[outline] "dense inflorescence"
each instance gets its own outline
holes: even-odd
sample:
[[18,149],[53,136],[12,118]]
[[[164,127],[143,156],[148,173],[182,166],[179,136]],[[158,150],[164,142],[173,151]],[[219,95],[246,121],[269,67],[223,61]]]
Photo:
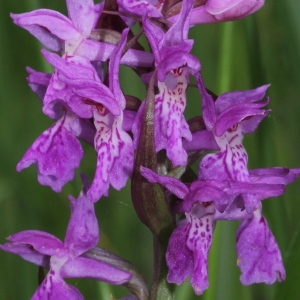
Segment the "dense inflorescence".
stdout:
[[[262,212],[262,200],[284,194],[285,186],[297,179],[300,169],[274,168],[248,170],[248,154],[243,145],[244,134],[252,133],[270,112],[266,107],[270,100],[265,97],[269,84],[251,90],[228,92],[217,96],[207,89],[201,74],[201,63],[191,52],[194,41],[188,38],[190,26],[241,19],[263,7],[264,1],[205,0],[195,3],[191,0],[176,1],[114,0],[96,4],[91,0],[67,0],[68,17],[50,9],[39,9],[31,12],[11,15],[15,24],[25,29],[38,39],[44,47],[41,54],[54,69],[52,75],[27,68],[29,85],[41,100],[43,113],[52,119],[54,124],[37,138],[17,165],[18,172],[36,163],[39,184],[51,187],[53,191],[60,192],[67,182],[72,181],[84,155],[80,140],[87,142],[96,151],[95,175],[91,182],[82,174],[83,188],[77,199],[70,196],[71,215],[64,242],[52,235],[41,231],[27,230],[11,235],[1,249],[19,255],[24,259],[49,270],[32,299],[83,299],[81,293],[63,279],[86,277],[117,285],[125,284],[132,294],[127,299],[149,299],[149,292],[142,277],[129,262],[97,246],[99,239],[98,221],[94,211],[95,202],[108,195],[110,187],[120,190],[131,180],[133,205],[140,219],[151,231],[165,258],[155,263],[154,278],[150,295],[151,299],[159,299],[159,285],[157,279],[161,264],[166,263],[168,269],[167,282],[181,285],[190,275],[190,282],[196,294],[200,296],[208,287],[208,255],[212,242],[216,221],[240,221],[236,240],[237,262],[242,274],[240,278],[244,285],[259,283],[271,284],[285,279],[285,272],[279,248]],[[123,94],[119,78],[119,70],[122,63],[138,74],[147,88],[147,96],[145,100]],[[184,115],[191,76],[197,84],[202,114],[192,121],[198,126],[192,127]],[[152,51],[145,51],[137,40],[142,33],[146,38]],[[191,164],[200,158],[196,174],[191,168]],[[133,34],[132,25],[141,29],[137,35]]]

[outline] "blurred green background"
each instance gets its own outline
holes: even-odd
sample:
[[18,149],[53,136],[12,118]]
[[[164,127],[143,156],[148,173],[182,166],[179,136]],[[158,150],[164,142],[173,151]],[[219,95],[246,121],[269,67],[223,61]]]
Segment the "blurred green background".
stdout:
[[[299,153],[300,145],[299,127],[300,105],[299,99],[300,89],[300,2],[293,0],[267,0],[264,8],[254,15],[237,22],[199,26],[192,29],[190,35],[196,41],[193,53],[199,57],[207,87],[217,93],[238,89],[249,89],[271,82],[268,94],[271,98],[272,114],[262,122],[257,132],[244,138],[249,156],[249,168],[279,166],[300,167]],[[80,180],[68,184],[59,195],[48,188],[38,185],[35,167],[31,167],[20,173],[16,173],[15,166],[30,145],[53,122],[42,114],[40,102],[27,85],[25,67],[29,66],[40,71],[52,70],[43,62],[40,52],[41,46],[29,33],[13,24],[9,16],[10,12],[19,13],[41,8],[50,8],[66,13],[65,0],[44,0],[8,1],[0,0],[1,5],[0,20],[0,99],[1,103],[0,118],[1,137],[0,144],[0,244],[10,234],[27,229],[35,229],[49,232],[63,239],[69,216],[68,194],[76,196],[80,190]],[[300,207],[299,203],[300,185],[299,181],[288,187],[286,194],[282,197],[265,201],[263,211],[281,249],[287,273],[286,282],[270,286],[260,284],[245,288],[239,281],[240,272],[236,265],[235,234],[238,223],[218,222],[210,255],[210,288],[200,297],[195,297],[192,290],[187,282],[177,289],[176,300],[198,299],[213,300],[253,299],[257,300],[282,299],[300,299],[299,271],[300,267]],[[140,224],[131,204],[128,186],[121,192],[110,190],[110,196],[99,201],[96,206],[101,232],[101,245],[136,264],[149,282],[151,278],[152,258],[152,239],[147,229]],[[0,299],[15,300],[30,299],[37,286],[37,267],[11,254],[0,252]],[[124,287],[111,287],[105,284],[85,279],[75,280],[71,282],[80,289],[86,299],[110,299],[110,294],[117,298],[127,294]],[[140,96],[145,94],[145,90],[134,76],[125,76],[126,68],[122,67],[122,85],[125,92]],[[94,151],[85,145],[85,156],[81,170],[93,178],[95,156]],[[196,91],[189,91],[187,116],[192,117],[199,111],[199,98]]]

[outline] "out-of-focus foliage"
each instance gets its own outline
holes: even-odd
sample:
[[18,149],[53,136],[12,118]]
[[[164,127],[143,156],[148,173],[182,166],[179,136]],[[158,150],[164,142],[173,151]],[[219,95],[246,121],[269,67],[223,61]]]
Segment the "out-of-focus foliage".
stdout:
[[[239,89],[250,89],[266,83],[272,83],[268,93],[271,98],[270,107],[272,111],[270,117],[263,121],[255,134],[246,137],[245,142],[249,156],[250,168],[278,166],[300,167],[299,155],[300,143],[299,129],[300,101],[300,2],[294,1],[266,0],[266,4],[258,13],[246,19],[232,23],[199,26],[192,29],[190,36],[195,39],[194,54],[199,57],[207,86],[216,93]],[[27,229],[43,230],[63,239],[69,216],[69,206],[67,195],[72,194],[76,196],[80,190],[80,180],[67,185],[61,194],[56,194],[47,187],[40,187],[36,179],[36,172],[34,166],[19,173],[15,172],[15,166],[30,145],[52,122],[41,113],[41,105],[36,95],[27,87],[25,67],[30,66],[40,71],[50,71],[49,67],[43,62],[38,42],[27,32],[13,24],[9,16],[9,12],[20,13],[43,7],[66,12],[65,3],[61,0],[43,0],[7,1],[1,0],[0,23],[0,126],[1,130],[0,151],[0,244],[10,234]],[[287,193],[281,198],[265,200],[264,205],[264,213],[281,248],[287,272],[286,282],[272,286],[256,285],[249,287],[242,286],[239,281],[239,271],[236,265],[235,242],[235,232],[238,224],[218,223],[210,256],[210,289],[201,297],[206,300],[263,299],[300,299],[300,286],[298,282],[300,265],[299,249],[300,245],[300,181],[287,188]],[[133,211],[128,186],[124,191],[118,192],[111,190],[110,196],[99,201],[96,205],[101,231],[101,241],[100,245],[135,263],[149,281],[151,277],[152,259],[152,243],[150,234],[140,222]],[[0,252],[0,291],[1,299],[29,299],[33,294],[37,286],[37,267],[24,261],[14,255]],[[82,292],[87,299],[110,299],[111,293],[115,298],[127,294],[123,287],[110,287],[104,284],[85,279],[72,281]],[[125,92],[138,96],[144,94],[144,88],[140,86],[137,77],[135,81],[132,76],[124,75],[128,69],[122,68],[123,75],[122,82]],[[81,169],[92,177],[94,171],[95,153],[85,146],[85,158]],[[200,110],[198,93],[192,89],[189,93],[187,116],[193,116]],[[177,289],[177,300],[197,299],[187,283]]]

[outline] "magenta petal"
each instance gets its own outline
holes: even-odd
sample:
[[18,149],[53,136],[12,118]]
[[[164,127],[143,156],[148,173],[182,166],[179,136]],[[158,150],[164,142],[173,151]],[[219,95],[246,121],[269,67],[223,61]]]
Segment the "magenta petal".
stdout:
[[97,163],[95,176],[90,189],[87,194],[93,201],[97,201],[103,195],[107,195],[108,189],[110,184],[116,189],[120,189],[124,187],[132,172],[133,168],[133,164],[134,152],[133,143],[130,137],[122,128],[123,114],[115,118],[108,110],[103,110],[102,112],[94,111],[94,120],[97,131],[95,138],[95,147],[97,154]]
[[246,182],[232,181],[231,184],[232,192],[237,194],[239,193],[243,194],[244,193],[252,194],[256,196],[259,200],[262,200],[271,197],[276,197],[284,193],[284,185],[282,184],[270,184],[262,183],[250,182]]
[[26,78],[30,87],[32,90],[32,91],[36,93],[41,101],[42,103],[51,78],[51,74],[44,73],[42,72],[38,72],[34,70],[29,67],[27,67],[26,70],[29,76]]
[[157,67],[158,71],[157,77],[159,81],[164,82],[169,71],[178,69],[185,65],[189,68],[189,72],[193,74],[200,70],[200,63],[193,55],[189,54],[192,47],[193,41],[187,39],[189,27],[189,18],[193,5],[193,1],[188,0],[183,3],[179,17],[176,21],[165,34],[160,28],[153,23],[145,15],[143,18],[143,23],[145,32],[152,49],[152,51],[155,57],[155,66]]
[[172,194],[176,195],[178,198],[182,199],[187,195],[189,191],[188,187],[187,186],[177,179],[172,177],[166,176],[162,176],[157,174],[151,170],[147,168],[141,166],[141,168],[140,168],[142,176],[146,178],[149,182],[159,183],[169,190]]
[[169,271],[167,278],[168,282],[177,284],[178,285],[182,283],[193,271],[193,255],[191,250],[186,246],[186,242],[189,230],[189,225],[180,224],[173,232],[169,241],[167,250],[166,255],[166,259]]
[[143,27],[147,37],[148,41],[150,44],[155,60],[156,64],[161,62],[161,57],[160,53],[164,40],[164,31],[153,23],[148,17],[144,16],[143,19]]
[[178,20],[175,22],[167,32],[165,36],[165,40],[166,45],[171,46],[171,45],[180,44],[186,40],[187,41],[190,24],[190,17],[193,6],[193,0],[184,0],[186,1],[182,1],[182,8],[180,12]]
[[43,43],[44,39],[49,43],[49,38],[45,37],[46,32],[43,32],[43,36],[41,34],[40,28],[45,28],[52,34],[64,41],[66,40],[77,39],[79,38],[80,34],[69,19],[63,15],[58,12],[52,10],[46,9],[39,9],[31,12],[20,14],[11,14],[15,24],[26,29]]
[[[166,148],[167,155],[174,165],[174,166],[185,165],[187,161],[187,154],[182,143],[182,137],[188,140],[192,140],[192,136],[187,123],[183,114],[186,103],[186,98],[185,91],[187,83],[187,79],[184,74],[176,79],[176,89],[170,91],[165,84],[161,83],[160,92],[155,98],[155,123],[154,128],[156,152]],[[142,105],[139,109],[143,109]]]
[[74,26],[83,36],[87,38],[89,35],[95,22],[96,18],[100,16],[100,12],[97,12],[95,8],[94,1],[92,0],[67,0],[66,3],[67,1],[68,14]]
[[196,73],[200,71],[201,67],[199,60],[194,56],[190,54],[185,51],[180,50],[178,51],[164,51],[162,59],[162,62],[159,64],[157,77],[159,81],[164,81],[166,80],[166,76],[169,71],[174,70],[183,66],[187,66],[188,69],[190,74],[194,75]]
[[85,104],[82,97],[74,93],[73,89],[61,80],[57,71],[55,71],[52,77],[44,98],[43,112],[51,118],[57,118],[62,117],[66,110],[67,110],[77,115],[82,118],[92,118],[92,112],[91,107]]
[[257,102],[263,99],[266,93],[266,92],[270,85],[269,84],[257,88],[252,90],[237,91],[224,93],[220,95],[217,99],[215,103],[216,107],[218,113],[220,113],[226,109],[229,108],[234,105],[246,103],[252,103]]
[[[90,40],[82,40],[74,52],[74,55],[82,56],[92,61],[107,61],[110,57],[112,53],[116,46],[111,44]],[[121,59],[121,63],[130,66],[137,66],[148,67],[152,66],[153,62],[153,54],[141,50],[129,49]]]
[[123,121],[123,125],[122,126],[123,130],[129,132],[127,131],[132,131],[132,128],[134,120],[137,114],[137,112],[136,111],[126,110],[126,108],[123,112],[124,117]]
[[81,41],[81,42],[75,50],[73,55],[84,57],[91,61],[104,61],[108,60],[111,54],[115,47],[115,45],[100,42],[92,40],[85,39]]
[[120,41],[118,45],[115,49],[112,55],[109,66],[109,87],[113,94],[121,109],[124,110],[126,105],[126,101],[120,87],[119,75],[120,61],[124,47],[126,42],[129,29],[129,27],[122,32],[122,36]]
[[[208,0],[205,6],[208,12],[212,14],[220,14],[235,7],[241,3],[245,3],[245,6],[247,6],[245,2],[245,0],[221,0],[223,1],[217,0]],[[251,3],[251,0],[250,1]],[[257,3],[257,0],[256,1]]]
[[245,182],[250,182],[249,173],[247,167],[248,158],[247,153],[245,149],[242,144],[243,134],[241,130],[241,126],[238,125],[225,132],[221,137],[215,136],[216,141],[221,151],[219,152],[206,155],[202,160],[199,165],[199,179],[204,180],[208,179],[221,180],[227,180],[227,179],[240,181]]
[[83,257],[76,257],[75,259],[67,261],[63,266],[61,270],[61,275],[66,278],[90,278],[106,282],[110,284],[117,284],[115,285],[123,284],[131,279],[132,275],[129,273],[115,268],[108,264],[95,260]]
[[295,180],[296,180],[300,173],[300,169],[292,169],[277,167],[272,167],[274,168],[258,169],[249,170],[249,174],[252,182],[255,183],[279,184],[283,184],[285,185],[291,183]]
[[223,1],[215,0],[208,0],[206,5],[206,10],[211,14],[215,16],[219,21],[223,21],[236,20],[247,16],[253,13],[259,9],[264,5],[264,0],[227,0]]
[[[215,16],[208,13],[204,5],[200,5],[202,6],[197,7],[192,10],[190,21],[190,25],[203,24],[208,24],[218,22],[218,21],[215,17]],[[175,16],[169,19],[169,20],[173,22],[174,21],[177,19],[177,16]]]
[[134,159],[134,152],[133,143],[130,136],[122,130],[120,139],[119,143],[115,145],[121,151],[117,154],[115,154],[115,158],[109,175],[111,184],[115,189],[120,190],[126,185],[128,179],[131,177],[133,169]]
[[224,211],[227,205],[231,195],[227,195],[224,190],[229,188],[229,183],[226,181],[221,181],[207,180],[203,181],[197,180],[191,184],[190,188],[190,192],[183,203],[183,207],[186,212],[190,212],[194,204],[202,202],[215,202],[216,208],[220,211]]
[[96,131],[93,123],[91,119],[84,119],[76,117],[75,116],[72,122],[70,122],[70,128],[74,135],[82,139],[92,146],[94,145],[94,139],[95,133]]
[[261,207],[260,201],[272,197],[276,197],[283,194],[285,189],[283,184],[264,184],[248,182],[242,182],[234,181],[236,182],[231,182],[232,194],[238,195],[242,196],[245,207],[248,213],[252,213],[255,210]]
[[[235,20],[243,18],[253,13],[262,7],[264,3],[264,0],[228,0],[224,1],[216,0],[207,0],[205,4],[200,6],[193,9],[191,17],[191,25],[200,24],[206,24],[225,21]],[[173,21],[177,18],[174,17],[169,20]]]
[[280,282],[285,280],[285,270],[282,261],[281,254],[275,239],[269,228],[265,219],[259,212],[255,212],[253,218],[242,222],[237,233],[237,244],[236,244],[238,259],[238,265],[242,272],[240,279],[244,285],[249,285],[255,283],[261,283],[272,284],[277,280]]
[[211,245],[212,239],[213,229],[214,209],[214,205],[206,206],[204,215],[199,218],[191,213],[192,214],[186,214],[187,218],[191,225],[189,231],[187,242],[187,246],[193,253],[194,269],[191,275],[191,283],[193,287],[196,294],[201,295],[203,291],[207,289],[209,285],[208,280],[208,253]]
[[45,59],[62,74],[68,78],[73,79],[82,79],[99,80],[97,73],[95,69],[88,59],[83,57],[75,56],[68,56],[64,59],[54,53],[49,52],[45,50],[41,50],[42,53]]
[[64,82],[61,77],[57,69],[52,76],[47,90],[45,95],[44,100],[43,112],[50,117],[53,118],[61,117],[65,113],[66,109],[71,112],[82,118],[92,118],[92,111],[90,106],[83,102],[83,97],[75,93],[72,87]]
[[227,155],[228,155],[226,151],[222,151],[214,154],[209,154],[205,156],[204,157],[200,162],[199,165],[199,170],[198,179],[203,180],[212,179],[210,178],[216,179],[222,181],[222,180],[226,180],[232,178],[232,168],[228,169],[227,167],[226,169],[226,159]]
[[190,152],[202,150],[219,150],[219,148],[215,140],[213,133],[210,131],[205,130],[201,130],[192,134],[192,139],[191,141],[185,140],[183,140],[183,144],[184,148],[187,152]]
[[250,214],[249,215],[244,207],[243,199],[240,197],[235,197],[233,201],[227,206],[224,212],[221,212],[217,210],[216,209],[214,219],[215,221],[220,220],[230,220],[228,221],[237,220],[244,220],[249,218],[252,217],[252,213]]
[[66,129],[69,117],[65,116],[57,122],[40,136],[27,151],[17,166],[17,170],[20,171],[34,163],[37,164],[38,174],[38,181],[43,185],[49,185],[55,192],[60,192],[63,186],[69,181],[73,180],[75,173],[75,169],[78,167],[83,156],[83,151],[79,142],[73,134]]
[[163,4],[163,3],[158,1],[138,0],[140,1],[134,0],[117,0],[118,4],[120,8],[120,11],[123,11],[143,16],[150,16],[156,18],[162,17],[162,15],[160,11]]
[[21,244],[15,244],[7,243],[3,245],[0,245],[0,249],[7,252],[19,255],[19,256],[25,260],[42,267],[45,268],[49,268],[50,266],[50,256],[42,254],[33,249],[31,245],[27,244],[19,243]]
[[[257,106],[261,107],[269,103],[265,102],[260,104],[239,104],[227,109],[220,114],[215,124],[215,133],[218,137],[222,135],[233,126],[241,122],[246,118],[249,118],[255,116],[262,116],[258,119],[255,119],[259,122],[265,117],[266,117],[271,110],[265,110],[258,108],[252,106]],[[257,125],[251,124],[252,129],[256,129]],[[249,130],[246,131],[249,132]]]
[[259,124],[271,111],[272,110],[265,110],[264,114],[253,115],[253,116],[248,119],[248,118],[242,120],[241,123],[242,131],[244,134],[248,134],[254,132],[257,128]]
[[85,81],[92,82],[96,85],[101,85],[101,84],[96,71],[90,61],[85,58],[77,56],[68,56],[65,60],[56,54],[42,50],[43,55],[48,62],[55,67],[55,71],[52,77],[44,98],[44,103],[43,112],[52,118],[55,115],[62,115],[65,108],[82,118],[92,118],[92,111],[91,106],[86,104],[83,100],[84,97],[89,98],[90,95],[84,96],[76,92],[80,89],[89,87],[85,86]]
[[57,278],[48,274],[45,279],[36,291],[31,300],[67,300],[65,299],[72,300],[84,300],[83,296],[81,294],[76,288],[66,283],[66,282],[59,278]]
[[80,195],[77,200],[71,197],[72,207],[72,214],[69,222],[65,239],[64,243],[66,248],[67,248],[74,254],[72,255],[78,256],[92,248],[96,246],[99,240],[99,233],[98,222],[95,214],[94,207],[94,203],[88,198],[84,195]]
[[41,254],[50,256],[55,255],[61,258],[66,252],[64,245],[59,239],[52,235],[44,232],[33,230],[27,230],[11,235],[8,239],[10,243],[5,244],[9,247],[13,247],[17,246],[21,244],[25,244],[31,247],[35,251]]
[[206,126],[207,130],[212,131],[214,126],[217,119],[217,114],[214,100],[211,95],[207,93],[203,79],[200,73],[199,73],[195,75],[197,86],[202,96],[202,108],[203,120]]
[[[120,115],[120,108],[114,96],[110,90],[105,85],[100,82],[88,80],[82,79],[84,80],[68,80],[66,77],[61,79],[66,82],[73,87],[74,91],[77,95],[81,97],[82,103],[83,103],[83,99],[91,100],[94,102],[94,106],[101,105],[105,106],[113,115],[118,116]],[[83,104],[86,106],[88,105]]]

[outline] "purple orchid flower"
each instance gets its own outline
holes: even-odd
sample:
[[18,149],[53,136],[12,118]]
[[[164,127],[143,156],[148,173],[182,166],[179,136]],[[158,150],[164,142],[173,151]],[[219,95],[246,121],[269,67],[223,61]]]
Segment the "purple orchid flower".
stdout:
[[198,82],[203,98],[202,102],[203,112],[203,118],[207,129],[213,133],[215,140],[220,150],[216,153],[206,155],[201,161],[199,165],[199,179],[205,180],[210,179],[224,180],[228,179],[243,182],[249,182],[250,178],[249,173],[247,168],[248,158],[246,151],[242,143],[244,133],[249,133],[254,131],[260,122],[269,112],[269,110],[264,110],[260,108],[268,104],[268,101],[260,101],[264,96],[268,86],[266,85],[251,91],[237,92],[227,93],[223,94],[214,102],[211,96],[206,92],[202,80],[199,75]]
[[[186,104],[186,90],[188,83],[189,75],[200,71],[200,64],[198,60],[189,53],[192,47],[193,41],[187,39],[189,26],[189,19],[192,7],[193,1],[188,0],[184,2],[178,21],[165,33],[144,15],[143,24],[146,35],[151,45],[155,58],[155,65],[157,69],[157,74],[159,93],[155,98],[155,120],[154,131],[156,152],[166,148],[167,156],[175,166],[187,164],[187,154],[182,144],[182,138],[191,140],[192,136],[187,123],[183,114]],[[139,134],[142,112],[144,108],[144,104],[142,104],[132,130],[134,134],[136,145]]]
[[[160,183],[175,195],[183,200],[183,207],[186,219],[179,221],[176,228],[170,238],[166,254],[166,259],[169,271],[167,280],[178,285],[185,281],[188,276],[191,276],[190,280],[196,294],[201,295],[204,290],[208,288],[208,266],[207,262],[208,254],[211,245],[214,226],[215,205],[214,200],[219,204],[223,204],[224,199],[227,194],[223,191],[227,185],[225,182],[216,182],[212,181],[206,182],[194,182],[189,188],[177,179],[171,177],[159,175],[147,168],[141,167],[141,174],[150,182]],[[188,202],[195,201],[196,198],[198,203],[191,208]],[[187,211],[185,205],[186,201],[189,208]]]
[[269,183],[261,189],[261,194],[264,195],[263,188],[267,194],[262,199],[269,197],[268,192],[272,193],[275,184],[279,183],[285,185],[293,181],[299,173],[298,169],[285,170],[280,168],[263,169],[250,173],[247,167],[248,159],[247,153],[242,143],[244,133],[252,133],[257,127],[261,120],[267,116],[270,111],[262,109],[270,100],[262,100],[266,92],[268,85],[263,86],[253,90],[224,93],[217,98],[215,102],[212,97],[206,91],[202,80],[199,74],[197,81],[203,98],[202,101],[203,117],[207,130],[212,133],[219,148],[217,153],[206,155],[199,164],[199,170],[198,179],[203,180],[211,179],[218,180],[228,180],[233,181],[240,185],[243,181],[246,189],[247,183],[249,184],[249,191],[245,191],[242,195],[247,212],[250,213],[261,207],[260,206],[261,197],[251,192],[254,183]]
[[[39,74],[31,71],[30,78],[30,83],[40,96],[44,94],[45,84],[49,81],[43,101],[45,112],[55,119],[62,114],[66,116],[72,116],[73,127],[67,126],[70,122],[64,121],[65,126],[60,126],[62,121],[57,122],[56,126],[45,132],[28,151],[17,167],[19,171],[35,162],[38,164],[39,176],[39,183],[46,185],[50,185],[54,191],[60,191],[63,185],[74,178],[74,171],[79,165],[83,152],[78,141],[66,131],[65,127],[73,130],[73,134],[83,138],[94,145],[98,157],[95,177],[88,195],[96,202],[102,195],[106,195],[110,184],[117,189],[121,189],[126,183],[132,172],[133,166],[133,142],[129,135],[123,130],[124,111],[126,102],[118,81],[118,69],[122,51],[127,38],[128,28],[123,34],[120,44],[115,49],[110,62],[109,73],[109,88],[102,83],[94,66],[84,58],[76,56],[70,56],[64,59],[53,53],[43,51],[44,56],[56,69],[50,81],[48,75],[42,76],[43,81],[37,80]],[[87,118],[93,118],[94,127]],[[69,143],[58,142],[63,138]],[[54,160],[53,167],[48,166]],[[73,153],[69,153],[71,145]],[[79,114],[79,118],[74,115]],[[63,116],[61,120],[66,120]]]
[[[58,120],[55,124],[44,132],[32,145],[25,154],[17,166],[17,170],[20,171],[34,163],[37,163],[38,173],[38,180],[40,184],[50,186],[54,191],[59,192],[66,183],[74,179],[75,171],[78,167],[83,156],[83,151],[79,141],[75,138],[80,137],[90,144],[93,144],[95,133],[95,128],[91,122],[87,119],[80,118],[60,104],[62,100],[57,103],[52,103],[52,108],[48,110],[53,118]],[[36,93],[43,102],[50,88],[53,77],[49,74],[38,72],[28,68],[29,75],[27,79],[32,90]],[[91,108],[82,101],[82,97],[77,96],[70,87],[61,90],[61,95],[66,96],[66,107],[73,108],[72,110],[76,111],[75,107],[92,115]],[[94,75],[95,71],[91,64],[89,73],[86,68],[82,68],[82,72],[77,74],[82,77],[81,73],[86,74]],[[66,61],[54,54],[48,54],[55,56],[63,61],[68,66],[64,70],[68,70],[70,63]],[[119,111],[119,106],[116,104],[110,107]],[[68,98],[75,102],[68,106]],[[106,102],[102,99],[101,104]],[[58,98],[60,97],[57,91]]]
[[[112,55],[109,66],[109,88],[104,85],[98,77],[91,76],[92,72],[82,72],[82,77],[77,78],[76,70],[78,66],[75,64],[70,64],[65,68],[68,62],[54,54],[47,54],[51,59],[52,64],[59,70],[59,78],[69,91],[81,99],[81,106],[87,107],[92,114],[94,124],[96,131],[94,138],[94,146],[97,153],[97,163],[95,176],[88,195],[93,201],[97,201],[102,195],[107,195],[110,184],[118,190],[125,186],[127,180],[131,175],[133,167],[133,163],[134,151],[132,139],[123,129],[124,114],[123,113],[126,103],[125,98],[121,90],[118,77],[121,54],[127,38],[128,28],[123,33],[120,43]],[[91,64],[87,69],[94,68]]]
[[128,29],[123,31],[121,40],[118,46],[113,53],[109,66],[109,87],[120,108],[120,113],[118,116],[114,116],[106,110],[100,110],[94,109],[94,121],[97,132],[95,138],[95,148],[97,152],[97,164],[95,177],[88,193],[91,198],[95,201],[99,199],[102,195],[106,195],[110,183],[115,189],[119,190],[124,187],[133,170],[134,154],[134,148],[132,138],[123,129],[124,111],[126,104],[125,98],[121,90],[118,76],[119,72],[119,64],[128,33]]
[[[241,280],[243,284],[250,284],[257,282],[274,283],[278,271],[278,281],[284,279],[284,270],[279,250],[275,240],[267,226],[265,219],[261,216],[261,200],[283,194],[285,185],[295,180],[300,173],[300,169],[274,168],[253,170],[250,177],[252,182],[242,182],[231,180],[218,181],[214,180],[196,180],[188,187],[176,178],[159,175],[149,169],[141,167],[141,174],[150,182],[159,183],[183,201],[175,207],[176,213],[185,214],[185,219],[178,222],[177,226],[170,238],[166,256],[169,273],[167,278],[169,282],[180,284],[189,276],[191,276],[191,283],[197,295],[202,294],[204,290],[208,288],[207,271],[207,256],[211,244],[214,226],[217,220],[242,220],[237,239],[238,264],[242,271]],[[263,252],[266,263],[261,268],[256,258]],[[251,205],[252,211],[244,208]],[[252,245],[258,243],[256,248]]]
[[99,232],[97,219],[95,215],[93,202],[83,194],[76,200],[70,196],[71,204],[71,217],[68,226],[64,243],[52,235],[44,232],[33,230],[22,231],[13,235],[8,238],[9,242],[0,246],[1,250],[17,254],[26,260],[44,268],[50,269],[44,280],[35,293],[32,298],[34,300],[51,299],[63,300],[67,299],[82,300],[83,296],[76,288],[66,283],[63,278],[90,278],[106,282],[112,284],[122,284],[130,280],[132,276],[130,273],[117,269],[106,263],[96,260],[81,256],[82,254],[96,246],[99,240]]
[[[111,54],[116,46],[111,44],[95,41],[90,38],[92,31],[95,27],[102,11],[103,3],[98,4],[94,4],[93,0],[87,0],[83,1],[77,0],[66,0],[69,18],[60,13],[49,9],[39,9],[31,12],[20,14],[11,14],[15,24],[27,30],[41,42],[48,49],[56,52],[63,51],[63,57],[65,58],[70,55],[81,56],[91,60],[105,61],[110,58]],[[153,62],[153,58],[152,54],[137,50],[130,49],[124,56],[121,62],[132,66],[150,66]]]

